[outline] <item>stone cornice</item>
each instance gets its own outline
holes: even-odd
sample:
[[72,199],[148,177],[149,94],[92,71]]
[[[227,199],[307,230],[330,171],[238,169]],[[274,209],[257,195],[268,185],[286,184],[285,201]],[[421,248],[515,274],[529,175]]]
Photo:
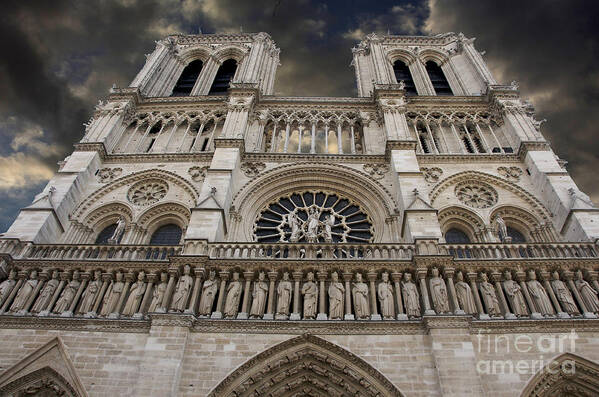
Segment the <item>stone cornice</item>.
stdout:
[[552,150],[549,143],[545,141],[522,141],[520,147],[518,151],[518,156],[520,160],[524,161],[528,153],[534,151],[550,151]]
[[329,163],[356,163],[360,164],[367,163],[383,163],[387,161],[383,155],[357,154],[318,154],[296,153],[277,153],[255,152],[246,152],[243,159],[246,160],[281,163],[303,161],[325,161]]
[[99,142],[82,142],[74,144],[75,151],[92,152],[98,152],[98,153],[102,159],[106,159],[108,156],[106,149],[103,143]]
[[429,164],[452,163],[467,163],[480,162],[487,163],[491,162],[512,163],[520,164],[520,157],[515,154],[440,154],[428,154],[418,153],[416,154],[419,164]]
[[142,320],[121,320],[97,318],[86,318],[74,317],[76,318],[50,317],[16,316],[2,315],[0,318],[0,328],[9,329],[41,329],[64,330],[95,332],[99,331],[106,332],[148,333],[150,326],[150,322]]

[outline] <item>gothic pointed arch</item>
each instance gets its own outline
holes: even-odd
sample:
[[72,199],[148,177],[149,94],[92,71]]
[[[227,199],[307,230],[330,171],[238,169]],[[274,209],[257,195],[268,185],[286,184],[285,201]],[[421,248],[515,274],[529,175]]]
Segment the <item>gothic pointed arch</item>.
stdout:
[[513,205],[504,205],[494,209],[492,213],[489,216],[488,224],[492,225],[494,220],[497,215],[500,215],[508,228],[513,228],[525,236],[526,241],[534,241],[531,234],[537,229],[541,227],[541,224],[535,215],[524,209]]
[[212,54],[213,58],[219,62],[223,63],[222,62],[228,59],[233,59],[239,64],[245,56],[249,51],[248,47],[240,45],[234,44],[229,44],[221,47]]
[[385,397],[390,396],[402,396],[401,392],[383,375],[364,360],[337,345],[312,335],[306,334],[283,342],[255,356],[240,366],[210,392],[209,397],[224,396],[243,396],[266,395],[288,396],[301,395],[326,396],[339,396],[352,395]]
[[37,395],[48,396],[66,396],[84,397],[88,395],[60,338],[56,337],[27,356],[0,375],[0,395],[23,396]]
[[210,56],[212,49],[207,46],[201,45],[191,46],[180,51],[179,57],[184,64],[188,64],[195,60],[200,60],[205,64]]
[[177,225],[183,232],[187,227],[191,214],[190,210],[181,204],[175,203],[163,203],[154,206],[148,209],[137,217],[135,221],[138,226],[147,231],[147,236],[152,236],[155,231],[161,227],[167,225]]
[[133,213],[131,208],[127,203],[117,201],[109,204],[102,205],[91,212],[85,217],[82,223],[97,232],[109,225],[118,222],[119,217],[123,216],[128,224],[133,220]]
[[479,237],[480,232],[484,227],[484,221],[474,212],[464,207],[453,205],[455,206],[446,207],[440,210],[438,217],[442,233],[444,236],[450,229],[457,229],[467,235],[471,242],[476,242],[480,240]]
[[384,235],[384,227],[387,221],[399,215],[399,206],[387,188],[363,172],[350,167],[322,162],[299,162],[285,165],[265,171],[258,177],[245,184],[234,196],[232,202],[235,209],[241,216],[241,229],[248,241],[252,241],[254,223],[259,212],[270,203],[287,194],[308,191],[320,191],[334,193],[353,202],[367,213],[372,220],[373,230],[373,241],[378,242],[387,238],[392,239],[393,235]]
[[565,353],[552,360],[544,367],[532,377],[522,392],[520,397],[557,397],[578,396],[589,397],[599,395],[599,364],[572,353]]

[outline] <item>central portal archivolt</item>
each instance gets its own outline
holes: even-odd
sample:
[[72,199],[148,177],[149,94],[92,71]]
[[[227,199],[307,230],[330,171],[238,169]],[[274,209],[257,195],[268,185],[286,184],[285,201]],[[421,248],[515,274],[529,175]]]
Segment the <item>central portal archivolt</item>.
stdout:
[[214,397],[219,396],[277,396],[286,397],[315,396],[319,397],[338,396],[402,396],[398,389],[379,372],[363,360],[342,348],[315,336],[304,335],[279,344],[252,358],[223,380],[208,396]]

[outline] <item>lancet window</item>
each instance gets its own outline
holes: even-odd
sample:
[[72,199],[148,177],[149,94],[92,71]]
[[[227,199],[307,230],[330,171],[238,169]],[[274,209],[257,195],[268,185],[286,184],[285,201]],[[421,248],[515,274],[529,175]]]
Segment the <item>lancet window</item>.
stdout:
[[448,82],[440,66],[433,61],[427,61],[425,66],[427,73],[435,91],[436,95],[443,96],[450,96],[454,95]]
[[199,59],[191,62],[185,67],[173,89],[171,96],[186,96],[190,95],[195,84],[201,72],[203,66],[203,62]]
[[160,227],[152,234],[150,241],[150,245],[178,245],[180,242],[182,234],[182,229],[178,225],[172,224],[168,224]]
[[407,95],[418,95],[411,73],[408,66],[400,60],[396,60],[393,65],[393,68],[397,83],[403,81],[405,86],[404,89]]
[[233,59],[228,59],[222,63],[217,72],[214,80],[209,92],[209,95],[221,95],[226,94],[230,82],[233,78],[237,69],[237,61]]
[[117,226],[116,222],[104,228],[98,235],[96,239],[95,244],[100,244],[98,245],[107,244],[109,239],[111,238],[115,231],[117,227]]

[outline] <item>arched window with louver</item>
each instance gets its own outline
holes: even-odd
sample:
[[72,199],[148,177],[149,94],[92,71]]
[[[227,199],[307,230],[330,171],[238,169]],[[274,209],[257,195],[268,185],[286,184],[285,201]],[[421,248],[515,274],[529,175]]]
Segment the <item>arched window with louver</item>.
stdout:
[[508,226],[507,229],[507,233],[510,238],[511,236],[511,242],[514,243],[525,243],[526,239],[522,233],[516,229],[513,228]]
[[471,242],[470,239],[467,234],[460,230],[456,228],[450,228],[445,234],[445,239],[448,244],[468,244]]
[[150,245],[177,245],[181,242],[182,230],[178,225],[172,224],[167,224],[158,228],[153,234],[150,241]]
[[237,68],[237,61],[233,59],[229,59],[225,61],[219,68],[209,92],[209,95],[222,95],[226,94],[228,88],[230,83],[234,76]]
[[171,96],[186,96],[190,95],[193,88],[199,76],[203,66],[203,62],[200,60],[194,60],[185,67],[178,80],[174,88]]
[[400,83],[400,81],[403,81],[405,85],[404,90],[405,88],[406,95],[418,95],[413,79],[408,66],[400,60],[396,60],[393,65],[393,68],[397,83]]
[[440,66],[433,61],[426,61],[425,67],[429,76],[431,82],[435,91],[436,95],[441,96],[452,96],[454,95],[444,74]]

